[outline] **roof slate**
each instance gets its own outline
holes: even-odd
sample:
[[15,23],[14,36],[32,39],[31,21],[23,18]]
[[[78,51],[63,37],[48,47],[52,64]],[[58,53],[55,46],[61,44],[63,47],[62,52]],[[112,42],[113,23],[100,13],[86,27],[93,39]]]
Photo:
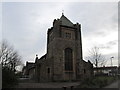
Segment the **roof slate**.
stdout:
[[73,26],[73,24],[68,18],[63,15],[62,15],[60,19],[62,25],[69,26]]

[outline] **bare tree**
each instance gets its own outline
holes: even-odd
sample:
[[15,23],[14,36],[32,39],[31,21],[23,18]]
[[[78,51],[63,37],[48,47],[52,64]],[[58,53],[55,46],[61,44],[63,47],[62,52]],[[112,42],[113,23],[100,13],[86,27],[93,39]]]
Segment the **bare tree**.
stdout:
[[19,56],[17,51],[15,51],[13,47],[9,46],[7,42],[5,41],[4,40],[1,44],[0,52],[0,56],[2,67],[7,67],[14,71],[15,72],[16,71],[16,67],[21,64],[21,57]]
[[104,66],[106,63],[105,57],[101,54],[100,49],[100,48],[96,46],[94,47],[90,50],[89,51],[89,56],[86,58],[88,59],[97,67],[101,65],[102,66]]

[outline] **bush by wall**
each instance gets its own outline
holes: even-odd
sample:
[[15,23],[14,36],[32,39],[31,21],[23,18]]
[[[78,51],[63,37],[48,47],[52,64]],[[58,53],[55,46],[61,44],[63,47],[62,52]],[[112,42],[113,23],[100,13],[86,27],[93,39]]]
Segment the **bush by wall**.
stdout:
[[8,88],[13,86],[17,84],[18,82],[14,72],[8,68],[7,67],[3,67],[2,70],[2,88]]
[[78,87],[81,88],[101,88],[107,85],[108,85],[113,82],[117,79],[117,77],[109,76],[100,76],[98,77],[99,76],[96,77],[87,79],[82,82]]

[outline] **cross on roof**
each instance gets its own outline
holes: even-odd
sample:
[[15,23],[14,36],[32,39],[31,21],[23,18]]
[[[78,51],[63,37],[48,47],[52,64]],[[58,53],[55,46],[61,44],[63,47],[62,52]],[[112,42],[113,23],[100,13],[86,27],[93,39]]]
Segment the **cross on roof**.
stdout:
[[62,15],[64,15],[64,10],[62,10]]

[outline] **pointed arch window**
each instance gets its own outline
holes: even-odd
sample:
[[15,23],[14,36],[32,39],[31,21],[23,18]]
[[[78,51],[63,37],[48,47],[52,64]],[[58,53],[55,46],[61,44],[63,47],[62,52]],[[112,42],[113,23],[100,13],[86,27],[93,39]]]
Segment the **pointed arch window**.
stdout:
[[66,48],[65,51],[65,71],[72,71],[73,69],[73,60],[72,49],[70,48]]

